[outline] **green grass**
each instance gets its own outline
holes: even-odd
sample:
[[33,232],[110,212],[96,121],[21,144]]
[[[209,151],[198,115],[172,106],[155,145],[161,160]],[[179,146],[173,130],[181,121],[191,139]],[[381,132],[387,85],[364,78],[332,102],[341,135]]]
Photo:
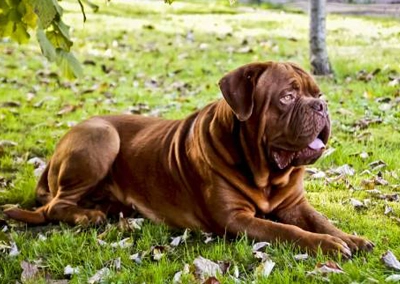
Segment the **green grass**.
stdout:
[[[95,64],[84,65],[85,77],[71,83],[58,76],[58,67],[45,61],[34,41],[24,47],[4,41],[0,45],[0,105],[6,101],[20,102],[20,107],[0,107],[0,140],[12,140],[19,145],[0,147],[0,204],[18,204],[28,207],[33,205],[36,180],[33,166],[26,162],[32,157],[49,159],[58,140],[68,129],[70,125],[96,114],[122,113],[142,105],[143,113],[160,115],[167,118],[181,118],[221,96],[216,83],[224,73],[243,64],[258,60],[294,61],[308,69],[308,15],[261,9],[247,9],[232,7],[221,1],[205,4],[200,1],[177,1],[171,7],[160,2],[112,1],[108,7],[99,0],[100,12],[96,14],[88,13],[88,21],[83,25],[77,3],[64,1],[66,22],[73,25],[74,51],[81,62],[90,61]],[[400,126],[399,103],[400,85],[389,86],[389,77],[400,77],[400,28],[398,20],[356,17],[330,16],[327,21],[329,55],[336,74],[335,79],[317,78],[329,104],[333,127],[330,145],[335,151],[312,166],[327,171],[349,163],[356,171],[356,175],[333,181],[307,178],[305,185],[310,202],[343,230],[366,236],[377,244],[372,254],[356,256],[351,261],[338,261],[346,273],[327,276],[331,283],[362,283],[381,282],[394,272],[384,267],[379,258],[389,248],[400,258],[400,225],[384,213],[385,205],[392,206],[395,218],[400,216],[400,203],[375,198],[364,191],[363,180],[370,179],[380,173],[389,185],[376,185],[384,193],[399,192]],[[47,279],[65,279],[63,272],[65,266],[80,267],[80,273],[71,277],[70,283],[84,283],[97,271],[106,266],[112,269],[106,283],[170,283],[175,273],[200,255],[215,261],[230,261],[231,267],[228,274],[217,278],[223,283],[235,283],[230,276],[236,265],[245,284],[255,280],[259,283],[323,283],[324,277],[306,275],[319,263],[332,258],[321,255],[297,262],[293,257],[298,251],[290,245],[283,244],[266,248],[267,252],[276,265],[268,279],[256,278],[253,272],[260,262],[253,257],[251,250],[252,241],[244,237],[232,241],[219,238],[206,245],[200,232],[192,232],[186,243],[168,250],[160,262],[152,260],[151,253],[145,256],[141,264],[136,263],[128,257],[137,252],[149,251],[152,246],[169,244],[172,237],[183,233],[146,221],[141,231],[129,232],[117,231],[115,222],[109,227],[83,229],[64,226],[52,226],[29,228],[8,221],[9,229],[6,233],[17,245],[21,253],[13,258],[0,251],[0,283],[10,283],[21,278],[21,261],[40,262],[42,277],[34,283],[45,283]],[[134,246],[124,249],[98,245],[98,237],[110,243],[129,237]],[[349,202],[349,198],[370,199],[371,203],[365,210],[355,210]],[[368,126],[364,129],[353,127],[355,123],[366,118],[381,119],[381,123]],[[357,80],[359,71],[373,72],[377,67],[382,70],[368,82]],[[370,169],[369,162],[383,160],[388,166],[378,170]],[[56,114],[66,105],[76,105],[75,111],[61,115]],[[390,98],[391,108],[384,110],[379,98]],[[121,269],[117,270],[110,264],[117,258],[121,258]],[[193,283],[193,277],[190,273],[182,278],[185,283]],[[369,153],[369,157],[362,160],[359,155],[362,151]],[[29,92],[35,94],[31,100],[26,99]],[[40,238],[39,232],[46,236],[46,241]]]

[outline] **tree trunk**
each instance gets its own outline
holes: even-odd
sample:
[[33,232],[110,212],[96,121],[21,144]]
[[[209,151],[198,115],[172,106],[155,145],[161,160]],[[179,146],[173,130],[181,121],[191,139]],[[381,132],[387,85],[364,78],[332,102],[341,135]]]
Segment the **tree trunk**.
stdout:
[[329,75],[333,73],[329,60],[327,51],[326,46],[326,40],[325,19],[326,15],[325,6],[326,0],[310,0],[310,34],[309,38],[310,48],[310,56],[311,70],[314,75]]

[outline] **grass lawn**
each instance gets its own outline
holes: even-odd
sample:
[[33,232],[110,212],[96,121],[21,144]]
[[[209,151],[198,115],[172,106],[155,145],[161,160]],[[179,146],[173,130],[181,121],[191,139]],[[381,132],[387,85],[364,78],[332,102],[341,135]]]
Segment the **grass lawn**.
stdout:
[[[229,266],[225,274],[216,276],[221,283],[252,283],[318,283],[328,281],[332,283],[380,283],[395,272],[384,265],[380,259],[388,249],[400,257],[400,49],[400,25],[398,20],[342,16],[329,16],[327,22],[329,55],[336,74],[335,79],[317,78],[329,104],[333,127],[327,155],[312,166],[305,184],[308,198],[313,205],[344,231],[365,236],[376,244],[375,250],[369,255],[359,255],[348,261],[320,255],[302,260],[294,258],[300,252],[286,244],[265,247],[265,252],[275,265],[268,277],[260,274],[262,262],[252,253],[253,242],[245,237],[230,240],[214,237],[209,243],[201,232],[189,232],[187,238],[176,247],[170,244],[173,238],[183,234],[184,230],[173,230],[146,220],[136,230],[126,225],[126,220],[112,222],[106,226],[86,229],[59,225],[32,228],[0,218],[0,283],[13,283],[17,280],[26,283],[68,283],[86,283],[98,270],[108,271],[102,281],[106,283],[171,283],[176,273],[183,270],[181,281],[192,284],[196,277],[193,261],[200,256]],[[308,70],[308,17],[304,14],[245,7],[230,7],[227,0],[214,4],[195,1],[178,1],[169,7],[161,1],[136,1],[114,0],[107,6],[99,0],[100,10],[97,14],[88,13],[88,21],[83,25],[78,3],[61,1],[65,9],[65,21],[73,26],[74,50],[84,67],[84,78],[70,82],[59,76],[59,70],[43,58],[34,39],[27,45],[21,46],[5,41],[0,42],[0,173],[0,205],[17,204],[23,207],[34,206],[35,171],[38,164],[33,160],[45,161],[49,159],[58,140],[72,125],[95,114],[138,113],[174,118],[181,118],[221,96],[216,82],[226,72],[248,62],[275,60],[296,62]],[[324,275],[309,273],[316,265],[334,259],[345,273]],[[64,269],[69,265],[80,270],[71,276],[64,276]],[[18,250],[9,250],[14,241]]]

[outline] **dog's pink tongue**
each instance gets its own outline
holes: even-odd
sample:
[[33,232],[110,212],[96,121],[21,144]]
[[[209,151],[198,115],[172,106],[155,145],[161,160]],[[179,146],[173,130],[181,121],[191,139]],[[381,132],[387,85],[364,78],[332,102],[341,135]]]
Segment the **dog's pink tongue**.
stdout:
[[315,139],[315,140],[308,145],[308,147],[315,150],[319,150],[323,148],[325,148],[325,144],[318,138]]

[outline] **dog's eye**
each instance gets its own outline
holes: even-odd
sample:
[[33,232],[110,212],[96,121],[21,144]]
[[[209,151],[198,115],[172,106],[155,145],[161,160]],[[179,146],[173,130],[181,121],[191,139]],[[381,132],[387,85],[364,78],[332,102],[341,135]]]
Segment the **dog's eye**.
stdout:
[[292,102],[295,98],[294,94],[290,93],[288,93],[281,97],[280,101],[284,104],[288,104]]

